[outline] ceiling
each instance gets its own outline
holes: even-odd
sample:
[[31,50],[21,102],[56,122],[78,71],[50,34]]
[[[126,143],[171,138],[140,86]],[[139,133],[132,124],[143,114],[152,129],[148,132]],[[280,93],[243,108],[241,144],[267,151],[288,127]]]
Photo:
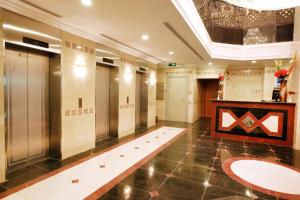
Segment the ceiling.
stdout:
[[[149,1],[131,0],[94,0],[92,6],[88,7],[83,6],[79,0],[64,0],[63,4],[60,0],[53,0],[49,1],[39,0],[25,0],[31,4],[46,10],[60,17],[65,22],[75,27],[89,32],[95,35],[100,35],[131,47],[144,53],[156,58],[162,62],[175,62],[187,64],[200,64],[208,61],[208,55],[199,43],[197,39],[181,17],[177,10],[169,0],[153,0]],[[204,59],[204,62],[196,55],[163,24],[167,21]],[[148,41],[144,41],[140,38],[142,34],[147,34],[151,37]],[[176,53],[173,55],[169,55],[170,50]]]
[[[260,66],[266,63],[272,63],[275,61],[261,61],[253,64],[249,61],[235,61],[212,59],[200,43],[192,31],[181,16],[170,0],[152,0],[148,1],[134,0],[93,0],[93,5],[89,7],[82,5],[80,0],[63,0],[53,0],[49,1],[41,0],[21,0],[29,5],[49,14],[63,22],[80,30],[83,30],[95,36],[99,36],[126,46],[158,60],[165,65],[171,62],[175,62],[186,67],[207,67],[244,66]],[[146,34],[150,36],[150,40],[146,41],[141,39],[141,34]],[[213,66],[208,66],[208,62],[213,62]],[[174,52],[174,55],[169,55],[170,51]],[[12,1],[20,2],[20,0],[9,0]]]

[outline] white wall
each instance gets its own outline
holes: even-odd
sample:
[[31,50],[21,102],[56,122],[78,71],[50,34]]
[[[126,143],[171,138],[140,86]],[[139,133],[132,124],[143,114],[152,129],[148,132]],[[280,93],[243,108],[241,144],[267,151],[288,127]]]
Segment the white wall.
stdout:
[[[300,7],[297,7],[295,10],[294,31],[294,47],[293,52],[297,51],[298,52],[296,61],[297,65],[290,77],[290,79],[288,83],[288,90],[291,90],[296,92],[292,99],[296,104],[296,108],[295,131],[294,144],[294,148],[300,150],[300,99],[300,91],[299,93],[300,85],[300,35]],[[300,161],[296,161],[299,162],[300,162]]]
[[263,96],[263,88],[264,70],[262,69],[249,69],[245,68],[247,69],[231,69],[227,70],[228,74],[226,77],[225,84],[226,84],[225,91],[225,99],[228,100],[254,101],[261,101]]

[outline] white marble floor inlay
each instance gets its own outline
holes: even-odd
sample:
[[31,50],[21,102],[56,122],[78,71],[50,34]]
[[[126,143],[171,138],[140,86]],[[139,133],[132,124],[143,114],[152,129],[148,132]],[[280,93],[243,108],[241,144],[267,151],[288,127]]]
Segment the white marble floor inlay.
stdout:
[[296,171],[278,164],[263,161],[255,160],[236,160],[231,165],[231,171],[242,179],[257,186],[274,191],[283,193],[296,195],[300,195],[300,173]]
[[31,200],[62,199],[83,199],[91,194],[137,163],[145,158],[153,152],[161,147],[170,141],[184,131],[182,128],[162,127],[147,134],[115,148],[84,162],[59,173],[6,197],[5,199],[18,200]]

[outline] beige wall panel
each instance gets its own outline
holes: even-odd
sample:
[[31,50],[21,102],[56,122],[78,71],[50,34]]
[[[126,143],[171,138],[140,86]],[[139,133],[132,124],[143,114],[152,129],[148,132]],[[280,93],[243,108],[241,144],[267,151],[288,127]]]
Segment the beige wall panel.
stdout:
[[[135,129],[135,76],[136,76],[135,72],[135,68],[131,65],[127,64],[123,62],[120,62],[119,69],[119,119],[118,132],[119,138],[126,136],[130,134],[134,133]],[[125,76],[132,76],[132,79],[129,81],[125,81]],[[127,104],[127,96],[129,101]]]
[[[95,146],[95,82],[96,58],[94,54],[96,44],[90,41],[62,31],[62,37],[63,43],[61,59],[62,81],[62,139],[61,144],[62,158],[64,159],[73,155],[89,150]],[[83,46],[81,50],[72,47],[72,43]],[[78,98],[82,98],[82,109],[79,108]],[[89,48],[89,53],[85,52],[86,48]],[[71,43],[70,46],[65,43],[67,42]],[[89,112],[85,112],[86,108]]]
[[[155,125],[156,123],[156,84],[152,85],[149,82],[148,87],[148,119],[147,126],[150,127]],[[157,77],[156,69],[151,71],[155,74],[155,77]]]
[[[6,167],[6,159],[5,140],[5,131],[4,112],[4,81],[3,83],[4,77],[4,46],[3,40],[4,36],[3,34],[3,30],[1,27],[0,31],[0,183],[5,181]],[[3,21],[3,9],[0,8],[0,24],[1,26],[2,28]]]
[[228,100],[255,101],[261,101],[263,96],[263,90],[264,70],[262,69],[230,69],[232,70],[228,70],[229,75],[226,79],[225,84],[225,99]]

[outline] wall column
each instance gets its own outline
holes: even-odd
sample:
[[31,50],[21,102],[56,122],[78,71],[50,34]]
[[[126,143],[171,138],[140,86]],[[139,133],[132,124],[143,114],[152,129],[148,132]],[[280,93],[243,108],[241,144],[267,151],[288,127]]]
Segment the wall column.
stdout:
[[297,51],[297,61],[296,59],[297,65],[296,67],[290,76],[289,82],[288,85],[288,90],[294,91],[296,94],[292,97],[293,102],[296,102],[295,119],[295,128],[294,145],[294,149],[300,150],[300,91],[299,93],[300,86],[299,88],[300,82],[300,6],[295,9],[294,30],[294,45],[292,50],[293,52]]
[[155,74],[151,76],[155,76],[152,78],[156,78],[157,81],[157,74],[156,69],[154,70],[155,69],[151,70],[150,69],[150,74],[148,76],[149,80],[148,81],[148,109],[147,126],[150,127],[155,125],[156,123],[156,82],[153,86],[151,83],[150,80],[151,73]]
[[93,42],[79,37],[66,32],[62,32],[62,42],[61,65],[61,73],[62,81],[61,85],[62,113],[61,148],[62,159],[64,159],[82,152],[86,151],[95,147],[95,85],[96,63],[95,49],[97,45]]
[[4,9],[0,8],[0,27],[1,25],[0,34],[0,183],[5,181],[6,169],[6,152],[5,145],[5,123],[4,116],[5,112],[4,105],[4,40],[4,32],[2,27],[3,21],[3,10]]
[[119,115],[118,134],[119,138],[129,135],[135,132],[135,92],[136,72],[134,67],[130,61],[129,63],[130,60],[122,58],[120,63],[119,66]]

